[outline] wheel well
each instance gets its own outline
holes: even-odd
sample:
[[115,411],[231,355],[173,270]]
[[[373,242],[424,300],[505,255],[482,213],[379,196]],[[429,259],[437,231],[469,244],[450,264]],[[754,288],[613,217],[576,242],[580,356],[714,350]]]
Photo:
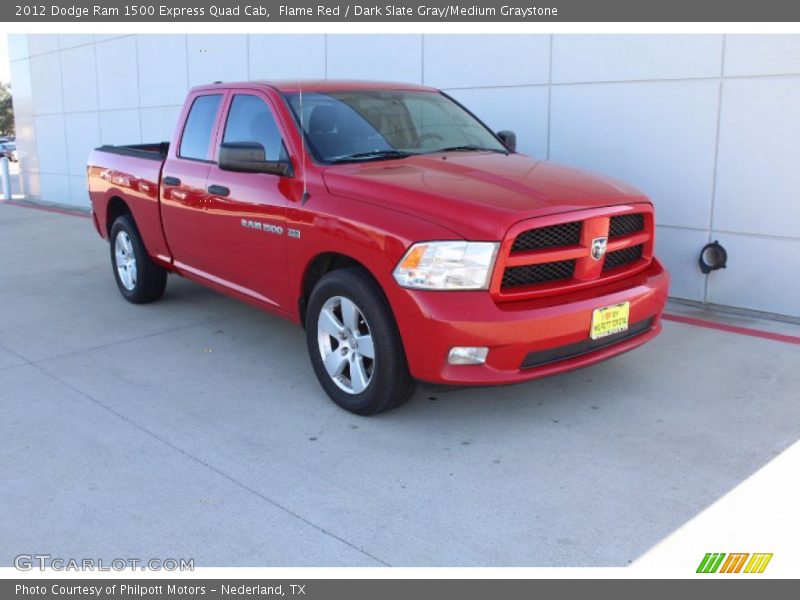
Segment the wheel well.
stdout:
[[109,202],[107,210],[106,223],[106,230],[108,235],[110,235],[111,227],[118,217],[125,215],[132,215],[131,210],[123,199],[115,196]]
[[319,280],[325,275],[330,272],[338,269],[352,267],[358,267],[364,270],[369,276],[374,278],[366,267],[356,260],[346,255],[335,253],[325,253],[317,256],[313,259],[306,270],[303,280],[301,295],[299,299],[299,311],[301,324],[305,325],[306,310],[311,293]]

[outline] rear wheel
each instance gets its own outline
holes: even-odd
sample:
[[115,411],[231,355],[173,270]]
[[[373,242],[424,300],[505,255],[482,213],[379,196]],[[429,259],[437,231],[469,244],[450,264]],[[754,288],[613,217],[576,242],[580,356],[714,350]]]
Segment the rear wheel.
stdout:
[[414,391],[415,383],[409,372],[402,343],[389,306],[377,284],[362,269],[347,268],[334,271],[324,276],[315,287],[310,297],[306,319],[306,332],[308,349],[313,367],[322,387],[333,401],[346,410],[361,415],[373,415],[396,407],[406,402]]
[[119,289],[125,299],[136,304],[152,302],[162,297],[166,286],[167,271],[153,262],[145,249],[138,231],[133,220],[130,215],[122,215],[115,220],[109,236],[112,268]]

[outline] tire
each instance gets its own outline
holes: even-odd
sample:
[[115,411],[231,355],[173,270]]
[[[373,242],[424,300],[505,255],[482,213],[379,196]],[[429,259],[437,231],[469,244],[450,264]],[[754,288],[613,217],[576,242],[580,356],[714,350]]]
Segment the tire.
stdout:
[[166,287],[167,271],[153,262],[146,250],[131,215],[122,215],[116,219],[112,226],[109,238],[112,269],[118,288],[125,299],[134,304],[141,304],[156,301],[162,297]]
[[313,290],[309,300],[305,326],[308,351],[316,376],[328,396],[343,409],[362,416],[374,415],[397,407],[408,401],[415,389],[415,381],[410,375],[402,342],[391,310],[380,288],[369,275],[359,268],[343,268],[331,272],[322,277]]

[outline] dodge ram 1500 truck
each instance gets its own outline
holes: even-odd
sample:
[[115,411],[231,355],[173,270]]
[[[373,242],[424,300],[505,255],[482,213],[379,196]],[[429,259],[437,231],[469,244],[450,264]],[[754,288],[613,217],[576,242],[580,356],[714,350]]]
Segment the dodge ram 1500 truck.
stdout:
[[88,178],[94,225],[109,242],[112,270],[122,296],[132,303],[148,303],[163,296],[168,272],[176,273],[303,325],[312,366],[324,391],[342,408],[364,416],[402,405],[412,394],[416,381],[471,386],[521,382],[593,364],[632,349],[657,336],[670,278],[654,255],[654,209],[646,195],[623,183],[518,154],[512,131],[493,132],[462,105],[437,89],[414,85],[346,81],[213,83],[190,90],[171,142],[97,148],[89,157]]

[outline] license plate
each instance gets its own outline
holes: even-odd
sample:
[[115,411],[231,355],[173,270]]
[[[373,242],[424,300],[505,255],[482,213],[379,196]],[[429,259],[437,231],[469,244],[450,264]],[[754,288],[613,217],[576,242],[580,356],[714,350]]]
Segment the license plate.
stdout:
[[592,318],[590,337],[594,340],[628,330],[630,305],[629,301],[615,305],[596,309],[593,311]]

